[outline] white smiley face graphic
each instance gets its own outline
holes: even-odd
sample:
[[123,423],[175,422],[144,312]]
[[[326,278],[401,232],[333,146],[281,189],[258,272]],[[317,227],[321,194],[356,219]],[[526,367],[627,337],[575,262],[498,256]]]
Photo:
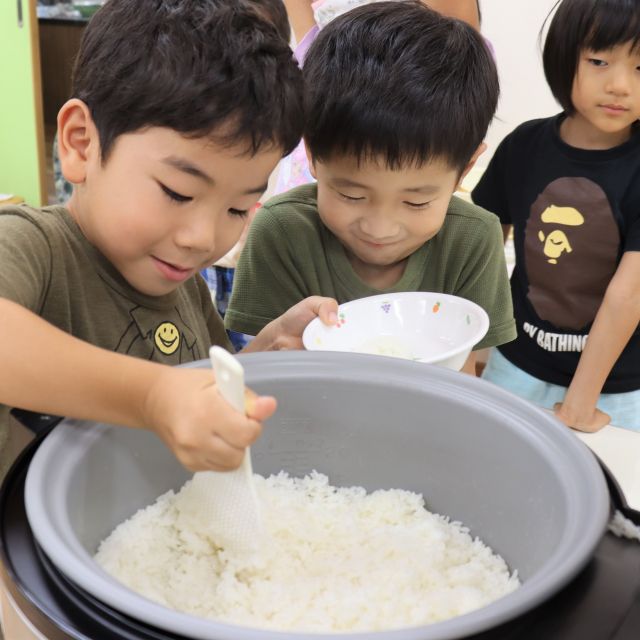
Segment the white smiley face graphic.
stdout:
[[154,335],[155,343],[159,350],[166,355],[171,355],[178,349],[180,342],[180,334],[176,325],[171,322],[162,322],[157,328]]

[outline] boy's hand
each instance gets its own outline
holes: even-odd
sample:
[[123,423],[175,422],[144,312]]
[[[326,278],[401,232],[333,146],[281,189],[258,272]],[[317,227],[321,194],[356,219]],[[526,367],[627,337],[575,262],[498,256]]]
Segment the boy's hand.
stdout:
[[245,400],[247,415],[243,415],[231,407],[218,391],[212,371],[207,369],[184,369],[167,367],[152,386],[144,407],[145,421],[169,447],[184,466],[192,471],[214,470],[219,471],[232,470],[241,464],[245,449],[257,439],[262,429],[261,422],[271,416],[276,408],[276,399],[266,396],[257,396],[247,389]]
[[302,334],[308,324],[318,316],[325,325],[334,325],[337,321],[338,304],[334,299],[318,296],[311,296],[301,301],[266,326],[248,346],[247,351],[284,350],[294,350],[303,349]]
[[556,403],[554,406],[554,415],[566,425],[572,428],[583,432],[592,433],[598,431],[610,423],[611,419],[609,415],[603,412],[596,407],[588,411],[572,411],[570,407],[565,403]]

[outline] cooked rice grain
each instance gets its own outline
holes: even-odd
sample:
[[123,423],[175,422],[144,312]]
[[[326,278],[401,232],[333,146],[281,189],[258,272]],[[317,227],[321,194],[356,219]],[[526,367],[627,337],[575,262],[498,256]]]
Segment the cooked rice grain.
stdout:
[[256,475],[256,486],[262,506],[267,535],[255,557],[235,556],[211,544],[206,537],[184,527],[180,517],[180,493],[169,492],[119,526],[100,545],[96,559],[105,570],[133,590],[165,606],[197,616],[248,626],[282,630],[323,632],[383,630],[438,622],[477,609],[515,590],[520,585],[516,574],[511,574],[505,562],[462,525],[427,511],[421,495],[401,490],[381,490],[368,494],[362,487],[333,488],[324,475],[315,472],[304,478],[291,478],[284,472],[266,479]]

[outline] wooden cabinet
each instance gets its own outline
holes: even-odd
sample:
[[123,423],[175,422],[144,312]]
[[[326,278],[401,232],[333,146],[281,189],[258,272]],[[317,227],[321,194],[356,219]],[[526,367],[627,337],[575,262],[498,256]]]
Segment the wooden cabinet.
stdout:
[[58,111],[64,102],[70,97],[73,62],[78,51],[85,25],[83,21],[39,19],[39,37],[41,56],[41,68],[44,118],[46,125],[55,125]]

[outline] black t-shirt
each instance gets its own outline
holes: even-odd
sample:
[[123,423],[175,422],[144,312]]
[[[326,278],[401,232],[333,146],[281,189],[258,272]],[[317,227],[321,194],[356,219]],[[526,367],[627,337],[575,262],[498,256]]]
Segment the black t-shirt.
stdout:
[[[640,132],[636,130],[630,140],[615,148],[604,150],[585,150],[568,146],[558,135],[564,114],[551,118],[531,121],[523,124],[503,140],[479,183],[472,193],[473,201],[498,215],[503,224],[513,225],[516,263],[510,282],[519,338],[500,347],[502,354],[516,366],[536,377],[551,383],[568,386],[574,374],[591,326],[624,251],[640,251]],[[640,330],[637,328],[611,372],[603,389],[606,394],[640,389]]]

